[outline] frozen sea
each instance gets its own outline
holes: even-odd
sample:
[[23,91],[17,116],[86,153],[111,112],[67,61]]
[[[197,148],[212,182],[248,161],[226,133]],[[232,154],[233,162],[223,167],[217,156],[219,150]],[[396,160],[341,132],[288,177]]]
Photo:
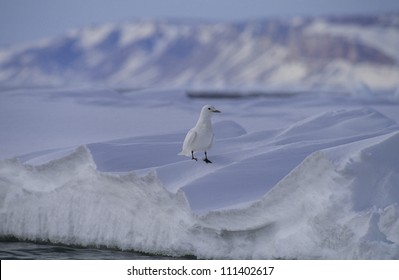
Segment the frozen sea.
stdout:
[[15,240],[5,241],[0,242],[0,260],[54,260],[52,259],[60,260],[168,260],[191,259],[195,258],[194,256],[172,257],[148,254],[131,251],[122,251],[117,249],[107,248],[94,248],[74,246],[70,246],[59,244],[27,242]]
[[[16,89],[0,91],[0,227],[0,258],[79,259],[204,258],[215,259],[399,259],[399,124],[399,101],[396,93],[381,94],[366,92],[342,93],[304,92],[296,94],[245,96],[246,91],[240,91],[238,96],[190,96],[182,89],[115,90],[107,88],[83,87],[79,88]],[[213,118],[215,142],[208,155],[213,165],[178,155],[186,132],[196,123],[202,105],[209,103],[221,110],[221,114]]]

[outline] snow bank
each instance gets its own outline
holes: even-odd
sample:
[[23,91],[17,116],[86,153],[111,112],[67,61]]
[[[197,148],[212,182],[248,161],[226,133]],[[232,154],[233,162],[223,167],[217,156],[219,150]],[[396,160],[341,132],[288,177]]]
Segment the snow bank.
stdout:
[[[209,165],[163,154],[167,150],[179,149],[183,133],[92,144],[80,147],[68,155],[57,154],[62,157],[43,164],[31,165],[14,160],[0,160],[0,236],[11,236],[31,240],[43,240],[67,244],[104,246],[170,255],[194,255],[200,258],[262,259],[266,258],[379,259],[399,259],[399,155],[396,151],[399,144],[399,131],[396,123],[374,110],[362,109],[331,111],[302,120],[279,132],[262,131],[248,134],[237,122],[224,121],[215,127],[225,127],[216,142],[212,154],[215,164]],[[98,170],[97,162],[101,162],[102,170],[113,169],[118,172],[127,164],[129,158],[144,177],[133,172],[121,173],[105,173]],[[142,150],[148,155],[144,160],[138,155]],[[114,160],[108,161],[110,155],[116,155]]]
[[140,251],[169,254],[186,254],[186,247],[181,242],[184,238],[186,228],[190,227],[192,222],[190,211],[186,204],[184,197],[180,194],[172,195],[161,187],[153,172],[144,177],[139,177],[132,173],[124,175],[114,175],[101,173],[95,170],[95,165],[87,148],[82,146],[69,156],[38,166],[24,165],[14,160],[2,161],[0,171],[0,232],[2,236],[15,236],[19,238],[31,240],[41,240],[71,244],[117,247],[123,249],[135,249]]
[[[294,258],[305,259],[309,258],[348,259],[399,259],[399,245],[398,241],[399,223],[399,156],[391,151],[399,142],[399,131],[387,135],[315,152],[308,157],[277,184],[259,201],[246,208],[211,212],[202,219],[211,228],[216,229],[222,234],[230,235],[240,246],[232,246],[230,253],[250,258]],[[384,155],[390,154],[385,162]],[[241,248],[252,248],[248,251]],[[337,158],[337,153],[343,157]]]
[[343,109],[324,112],[309,117],[295,123],[282,131],[277,137],[280,144],[304,141],[312,141],[319,144],[321,140],[326,140],[328,141],[347,138],[353,138],[350,140],[366,138],[381,133],[389,132],[389,129],[398,129],[397,125],[395,121],[388,118],[379,112],[373,109],[364,107],[350,110]]
[[[216,141],[214,149],[210,155],[214,160],[214,165],[205,167],[185,162],[178,162],[156,168],[157,173],[164,186],[170,191],[174,192],[178,189],[182,189],[185,193],[192,209],[197,213],[202,214],[210,210],[235,207],[240,204],[256,200],[270,190],[292,170],[313,152],[389,133],[398,130],[397,124],[377,111],[369,108],[358,108],[349,110],[336,110],[325,112],[306,118],[291,125],[286,129],[277,132],[263,131],[245,134],[237,137]],[[154,149],[164,150],[158,145]]]

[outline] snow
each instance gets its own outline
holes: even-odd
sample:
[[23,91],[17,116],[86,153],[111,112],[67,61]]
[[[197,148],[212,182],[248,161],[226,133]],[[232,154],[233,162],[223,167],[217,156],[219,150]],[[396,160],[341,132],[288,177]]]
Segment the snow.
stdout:
[[153,23],[149,22],[143,22],[143,23],[137,26],[131,26],[127,24],[123,25],[121,29],[122,29],[121,39],[120,42],[121,46],[125,46],[129,44],[134,41],[147,37],[154,33],[156,31],[156,27]]
[[114,24],[106,24],[102,26],[95,28],[85,28],[81,30],[77,31],[77,30],[70,31],[69,34],[72,37],[76,37],[80,32],[81,37],[81,41],[80,43],[83,48],[90,49],[96,46],[102,42],[107,36],[109,36],[115,27]]
[[286,84],[300,84],[301,81],[307,77],[307,69],[305,66],[298,63],[290,63],[292,64],[287,64],[281,67],[280,67],[271,75],[270,80],[272,84],[276,84],[280,86],[282,86]]
[[[117,91],[99,87],[87,87],[9,90],[0,92],[0,236],[87,246],[101,246],[176,256],[193,255],[199,258],[264,259],[274,258],[301,259],[399,259],[399,132],[399,105],[393,95],[376,95],[359,81],[356,94],[348,95],[317,93],[306,93],[276,97],[249,97],[213,99],[189,98],[182,89],[157,89]],[[196,162],[178,155],[186,132],[197,120],[199,111],[205,103],[212,103],[224,113],[213,119],[214,145],[208,154],[213,163]]]
[[315,21],[309,26],[308,26],[304,32],[310,34],[330,34],[336,36],[341,36],[351,38],[358,40],[375,47],[390,55],[399,61],[399,54],[397,50],[397,47],[399,43],[399,33],[398,29],[394,27],[378,26],[373,26],[354,24],[335,24],[327,23],[323,18]]

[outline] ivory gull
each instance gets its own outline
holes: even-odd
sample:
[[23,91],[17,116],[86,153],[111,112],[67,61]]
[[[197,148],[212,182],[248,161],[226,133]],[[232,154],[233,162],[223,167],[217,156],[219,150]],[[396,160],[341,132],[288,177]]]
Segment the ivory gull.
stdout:
[[212,163],[207,156],[207,152],[212,146],[214,136],[212,127],[211,118],[214,113],[221,113],[213,106],[209,105],[205,105],[202,109],[197,123],[193,128],[189,130],[185,138],[183,145],[182,150],[178,155],[190,156],[191,154],[191,159],[198,161],[196,157],[194,157],[194,152],[199,151],[204,151],[205,155],[204,161],[207,163]]

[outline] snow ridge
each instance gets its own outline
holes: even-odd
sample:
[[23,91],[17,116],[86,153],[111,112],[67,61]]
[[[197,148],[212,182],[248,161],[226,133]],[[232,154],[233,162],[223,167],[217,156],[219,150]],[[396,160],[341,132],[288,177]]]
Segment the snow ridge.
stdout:
[[[81,146],[68,155],[36,165],[28,165],[15,159],[1,160],[0,165],[0,237],[13,236],[21,239],[40,240],[87,246],[103,246],[176,256],[193,255],[202,258],[262,259],[266,258],[335,259],[399,259],[399,237],[397,228],[399,224],[399,155],[393,152],[399,144],[399,131],[397,124],[372,109],[355,109],[329,112],[301,121],[280,133],[247,133],[234,122],[223,122],[229,127],[217,142],[227,144],[215,149],[215,165],[202,165],[187,161],[156,165],[157,158],[150,159],[154,167],[134,172],[114,173],[98,171],[95,146]],[[159,150],[178,147],[175,136],[158,138],[167,139],[164,147],[161,142],[153,141]],[[252,184],[260,188],[255,197],[243,196],[240,202],[229,194],[257,193]],[[326,131],[318,133],[321,122],[332,128],[330,137],[325,137]],[[127,150],[133,148],[121,140],[110,143]],[[239,177],[247,174],[252,180],[240,186]],[[278,158],[287,163],[290,157],[292,166],[279,165]],[[371,126],[358,127],[353,123],[367,123]],[[194,209],[201,204],[204,208],[199,212]],[[181,188],[174,189],[173,185],[180,182]],[[198,185],[202,187],[201,193],[197,192]],[[120,154],[121,158],[132,156]]]

